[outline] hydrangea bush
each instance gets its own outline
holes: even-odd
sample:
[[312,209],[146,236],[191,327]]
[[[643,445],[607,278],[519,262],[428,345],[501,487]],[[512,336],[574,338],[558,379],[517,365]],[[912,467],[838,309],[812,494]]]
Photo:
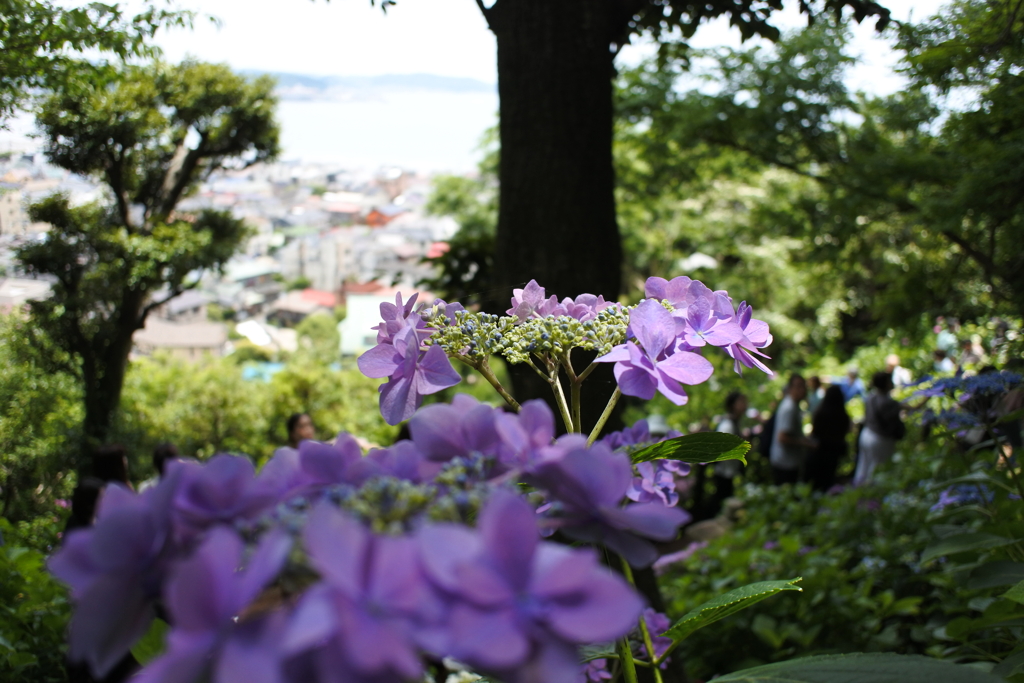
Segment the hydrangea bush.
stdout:
[[[309,441],[272,459],[257,473],[248,458],[220,453],[206,462],[171,462],[158,485],[140,494],[113,485],[104,494],[94,528],[72,532],[50,563],[50,570],[69,586],[76,609],[70,625],[70,656],[103,677],[134,648],[159,651],[134,679],[141,683],[195,683],[388,682],[442,680],[450,670],[466,670],[508,683],[558,683],[622,679],[635,683],[637,666],[648,668],[656,682],[674,647],[691,632],[768,595],[793,588],[793,581],[764,582],[736,590],[684,616],[676,625],[649,609],[633,585],[633,569],[648,567],[658,558],[657,542],[673,540],[689,516],[679,508],[675,480],[692,463],[742,457],[749,446],[726,434],[676,436],[651,445],[645,424],[597,440],[620,394],[650,398],[658,391],[680,406],[686,402],[685,386],[706,381],[713,369],[702,353],[717,346],[743,366],[768,371],[760,359],[772,336],[748,308],[690,278],[650,279],[646,299],[631,307],[588,295],[559,301],[534,282],[515,292],[507,316],[498,317],[443,302],[417,306],[415,298],[382,306],[377,345],[358,360],[365,375],[388,379],[381,387],[380,408],[389,424],[409,420],[410,438],[365,454],[347,433],[328,444]],[[516,402],[488,366],[495,353],[511,363],[527,363],[549,382],[567,433],[556,438],[555,415],[542,400]],[[508,409],[492,407],[465,396],[419,409],[422,397],[458,383],[451,360],[471,365],[502,394]],[[586,432],[580,418],[580,388],[597,363],[614,363],[618,386],[598,424]],[[585,368],[573,367],[573,349],[597,351],[597,359]]]

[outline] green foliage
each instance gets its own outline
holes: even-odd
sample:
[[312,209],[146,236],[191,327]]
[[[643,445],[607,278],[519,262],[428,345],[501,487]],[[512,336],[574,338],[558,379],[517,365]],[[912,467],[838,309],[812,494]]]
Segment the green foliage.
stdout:
[[38,550],[21,545],[16,531],[8,521],[0,516],[0,532],[6,544],[0,546],[0,679],[28,683],[62,683],[67,679],[64,670],[65,630],[71,613],[64,589],[45,569],[45,555]]
[[307,289],[311,287],[312,283],[308,278],[300,276],[286,284],[286,290],[290,291]]
[[673,639],[675,643],[680,642],[697,630],[749,607],[782,591],[793,590],[799,591],[803,589],[795,585],[800,578],[784,581],[767,581],[751,584],[734,589],[699,606],[685,615],[670,628],[664,635]]
[[[139,6],[137,14],[129,14],[118,4],[89,3],[74,7],[62,7],[49,0],[1,0],[0,5],[0,101],[0,125],[24,102],[32,87],[59,87],[68,80],[78,78],[84,65],[82,52],[98,50],[103,56],[112,55],[122,60],[131,57],[152,56],[159,51],[147,41],[161,28],[167,26],[190,26],[195,13],[158,7],[159,3],[150,0]],[[101,71],[104,63],[86,65],[91,70]]]
[[299,323],[296,329],[300,344],[299,354],[307,356],[310,360],[325,366],[338,362],[340,358],[340,335],[337,328],[337,322],[333,315],[324,312],[308,316]]
[[197,364],[163,355],[134,362],[127,376],[119,419],[113,436],[130,447],[133,478],[139,480],[151,473],[148,455],[157,444],[168,441],[175,444],[183,455],[207,458],[218,452],[243,453],[263,463],[276,448],[288,442],[284,423],[293,412],[309,412],[317,429],[317,437],[327,441],[343,430],[383,446],[392,442],[396,431],[384,423],[377,408],[377,383],[354,371],[329,368],[300,352],[267,382],[242,379],[243,368],[229,357]]
[[905,683],[931,683],[938,681],[953,683],[997,683],[1002,678],[965,666],[960,666],[925,657],[888,654],[859,654],[828,655],[794,660],[750,669],[716,679],[724,682],[745,683],[887,683],[894,681]]
[[274,118],[273,81],[265,77],[249,81],[224,66],[187,61],[180,65],[127,66],[96,79],[84,70],[80,78],[68,82],[42,102],[37,117],[50,161],[68,171],[94,177],[107,187],[112,202],[73,207],[65,196],[52,196],[29,208],[33,219],[51,224],[45,241],[26,244],[16,254],[28,272],[56,278],[50,299],[32,304],[32,316],[38,337],[46,337],[74,362],[70,366],[81,373],[85,410],[83,430],[86,443],[104,442],[119,399],[134,331],[142,327],[150,310],[195,284],[194,272],[222,267],[248,233],[248,227],[227,212],[203,211],[193,216],[175,213],[175,206],[215,169],[237,167],[273,158],[278,153],[278,130]]
[[77,434],[81,418],[80,390],[72,376],[49,367],[32,348],[26,333],[26,321],[15,315],[0,316],[0,515],[14,521],[26,520],[52,511],[54,499],[69,497],[73,481],[67,474],[73,460],[67,446]]
[[[845,354],[889,328],[914,335],[924,319],[943,312],[966,318],[1024,310],[1024,270],[1015,240],[1024,219],[1020,157],[1024,140],[1021,105],[1022,9],[1011,1],[988,3],[965,0],[920,27],[900,26],[900,43],[913,87],[891,97],[873,98],[846,90],[843,71],[852,61],[845,51],[847,32],[829,20],[784,37],[773,49],[686,51],[665,54],[625,73],[620,84],[619,197],[640,207],[623,214],[627,247],[636,255],[628,266],[642,279],[647,255],[666,243],[674,247],[654,263],[663,269],[681,256],[698,251],[715,257],[727,278],[751,279],[768,292],[796,292],[798,296],[753,300],[782,319],[769,321],[778,335],[800,343],[809,331],[818,347],[838,341]],[[950,110],[937,91],[970,87],[973,98],[963,111]],[[715,88],[683,90],[679,79],[691,68]],[[745,284],[725,281],[721,285],[747,299]],[[757,263],[767,246],[775,263]]]
[[701,463],[711,463],[734,459],[746,464],[745,454],[750,450],[750,444],[740,437],[720,432],[699,432],[664,440],[633,453],[631,457],[634,464],[659,459],[672,459],[694,464]]
[[[946,613],[966,613],[968,599],[952,596],[953,577],[922,574],[916,553],[930,541],[924,523],[931,503],[923,489],[916,495],[895,494],[879,501],[873,491],[851,490],[837,496],[812,495],[805,487],[774,489],[748,486],[743,495],[745,506],[734,530],[670,569],[662,583],[668,597],[670,614],[683,614],[699,603],[718,598],[728,587],[801,575],[804,592],[799,598],[776,598],[744,611],[710,629],[693,633],[683,645],[681,655],[694,676],[707,677],[764,663],[825,652],[884,651],[938,654],[927,649],[938,641],[932,632],[946,620]],[[746,643],[742,657],[738,657],[733,644],[741,639]]]

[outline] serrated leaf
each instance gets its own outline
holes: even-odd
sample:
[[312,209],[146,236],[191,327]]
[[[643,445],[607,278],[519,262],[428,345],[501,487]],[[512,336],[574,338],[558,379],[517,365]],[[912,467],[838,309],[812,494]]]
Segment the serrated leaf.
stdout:
[[766,581],[746,585],[728,592],[704,603],[684,616],[662,635],[672,638],[677,643],[681,641],[697,630],[748,607],[766,598],[785,590],[803,591],[801,587],[793,585],[803,578],[801,577],[789,580]]
[[633,464],[659,459],[673,459],[693,464],[718,462],[725,460],[739,460],[746,465],[745,455],[750,449],[750,444],[741,438],[730,434],[719,432],[699,432],[666,440],[644,448],[631,455]]
[[971,572],[967,585],[969,589],[978,589],[1008,586],[1024,581],[1024,564],[1005,560],[999,560],[986,563],[976,568]]
[[937,683],[997,683],[1004,679],[977,669],[917,655],[901,655],[885,653],[858,653],[845,655],[827,655],[797,659],[743,670],[715,679],[717,683]]
[[1001,597],[1011,600],[1020,604],[1024,605],[1024,579],[1015,585],[1006,592]]
[[936,558],[971,551],[985,550],[1012,544],[1016,540],[984,533],[962,533],[949,536],[926,548],[923,552],[920,561],[924,563]]
[[165,649],[165,638],[169,627],[167,623],[157,617],[152,623],[146,633],[131,649],[131,653],[140,664],[145,665],[163,653]]

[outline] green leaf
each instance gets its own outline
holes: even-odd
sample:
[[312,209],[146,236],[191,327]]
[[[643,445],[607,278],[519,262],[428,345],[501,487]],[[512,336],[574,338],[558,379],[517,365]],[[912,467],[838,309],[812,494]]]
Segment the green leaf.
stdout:
[[746,465],[745,455],[750,449],[750,444],[741,438],[730,434],[719,432],[700,432],[670,439],[651,445],[632,454],[633,464],[659,459],[672,459],[694,464],[719,462],[725,460],[739,460]]
[[925,549],[921,557],[922,564],[936,558],[966,552],[984,550],[1011,544],[1016,540],[984,533],[962,533],[946,537]]
[[1004,680],[990,674],[976,669],[922,656],[900,655],[885,653],[859,654],[827,655],[797,659],[743,670],[715,679],[717,683],[934,683],[993,683]]
[[152,623],[146,634],[131,648],[132,655],[137,659],[140,664],[145,665],[163,653],[165,649],[165,637],[169,627],[165,621],[157,618]]
[[1012,585],[1024,580],[1024,564],[1005,560],[998,560],[983,564],[972,571],[967,584],[969,589],[978,589],[999,587]]
[[1007,678],[1018,673],[1024,672],[1024,649],[1007,657],[992,670],[993,674]]
[[793,579],[759,582],[740,587],[706,602],[685,615],[668,630],[663,635],[671,638],[678,643],[697,630],[746,608],[770,596],[785,590],[803,591],[795,585],[802,577]]
[[1001,597],[1011,600],[1020,604],[1024,605],[1024,579],[1015,585],[1006,592]]

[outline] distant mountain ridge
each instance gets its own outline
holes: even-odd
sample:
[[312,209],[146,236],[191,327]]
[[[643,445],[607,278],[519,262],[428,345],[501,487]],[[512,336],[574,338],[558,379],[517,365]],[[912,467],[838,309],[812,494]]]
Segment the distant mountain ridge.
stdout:
[[278,80],[278,95],[284,100],[326,100],[337,101],[378,99],[388,91],[405,90],[417,90],[458,94],[479,93],[496,93],[496,85],[470,78],[442,76],[434,74],[388,74],[376,76],[323,76],[278,72],[264,72],[250,70],[242,72],[248,75],[269,75]]

